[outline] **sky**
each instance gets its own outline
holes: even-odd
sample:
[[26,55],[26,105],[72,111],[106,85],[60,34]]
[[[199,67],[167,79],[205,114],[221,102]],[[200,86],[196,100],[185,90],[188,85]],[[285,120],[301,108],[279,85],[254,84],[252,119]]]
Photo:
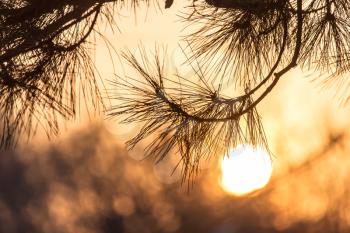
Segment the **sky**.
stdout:
[[[124,142],[134,135],[139,126],[120,125],[117,119],[108,119],[102,114],[82,113],[80,117],[64,124],[59,135],[48,141],[40,132],[28,142],[23,140],[14,150],[0,151],[0,233],[35,232],[65,233],[156,232],[197,232],[220,233],[247,232],[348,232],[350,228],[350,190],[348,186],[350,162],[348,119],[350,108],[342,105],[335,88],[322,88],[321,81],[315,80],[318,76],[310,71],[296,68],[285,76],[258,108],[261,115],[273,156],[273,173],[269,184],[263,189],[245,196],[237,197],[225,192],[219,185],[220,170],[219,163],[222,157],[214,158],[207,164],[203,165],[194,185],[189,189],[181,183],[181,176],[178,170],[172,175],[172,168],[176,162],[172,156],[156,165],[152,159],[143,159],[142,151],[146,144],[141,144],[132,151],[126,151]],[[141,45],[151,51],[157,45],[167,47],[170,72],[181,65],[184,58],[179,45],[183,32],[183,25],[178,15],[184,4],[176,0],[174,7],[168,10],[163,10],[151,8],[137,12],[137,17],[127,9],[121,10],[116,22],[118,29],[113,32],[101,22],[101,29],[119,53],[110,55],[103,40],[96,38],[96,65],[102,80],[110,88],[108,81],[131,72],[121,59],[121,51],[127,49],[134,53]],[[179,71],[186,73],[189,69],[185,67]]]

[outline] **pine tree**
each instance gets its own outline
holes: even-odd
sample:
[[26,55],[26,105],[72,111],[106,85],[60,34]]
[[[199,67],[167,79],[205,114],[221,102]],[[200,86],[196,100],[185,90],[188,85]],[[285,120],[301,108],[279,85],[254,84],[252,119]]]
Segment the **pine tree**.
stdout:
[[[130,149],[148,136],[156,135],[155,139],[146,150],[146,155],[154,155],[158,162],[175,149],[181,154],[185,179],[196,173],[200,161],[213,155],[224,154],[241,142],[268,148],[260,116],[255,108],[271,91],[285,74],[297,66],[325,74],[331,80],[343,80],[349,69],[350,26],[348,19],[350,15],[349,0],[194,0],[191,5],[191,12],[183,17],[188,24],[202,25],[199,29],[186,36],[189,50],[186,54],[190,65],[199,64],[194,70],[199,83],[187,77],[166,77],[161,58],[157,54],[153,59],[143,52],[143,60],[139,61],[134,54],[125,53],[126,60],[141,76],[118,78],[115,82],[116,88],[125,90],[129,94],[115,97],[123,104],[112,107],[109,114],[113,116],[126,115],[125,123],[141,122],[145,125],[138,134],[128,142]],[[96,108],[103,106],[94,73],[94,65],[91,59],[91,47],[88,40],[92,33],[97,32],[97,21],[103,18],[113,22],[113,10],[126,4],[136,7],[149,0],[0,0],[1,49],[0,54],[0,122],[1,129],[0,146],[11,146],[23,132],[30,136],[37,124],[43,125],[50,135],[58,130],[57,117],[71,118],[76,114],[76,92],[80,89]],[[221,83],[226,80],[232,80],[243,92],[238,96],[224,96]],[[174,1],[162,1],[166,8],[171,7]]]

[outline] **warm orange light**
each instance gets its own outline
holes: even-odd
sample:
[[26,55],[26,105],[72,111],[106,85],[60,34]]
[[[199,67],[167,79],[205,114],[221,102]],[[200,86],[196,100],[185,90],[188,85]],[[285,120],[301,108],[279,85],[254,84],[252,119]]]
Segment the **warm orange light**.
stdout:
[[270,156],[266,152],[261,149],[253,147],[249,145],[242,145],[231,151],[222,161],[221,166],[222,174],[220,182],[223,189],[229,193],[235,195],[240,196],[262,188],[267,184],[270,178],[272,171],[272,166]]

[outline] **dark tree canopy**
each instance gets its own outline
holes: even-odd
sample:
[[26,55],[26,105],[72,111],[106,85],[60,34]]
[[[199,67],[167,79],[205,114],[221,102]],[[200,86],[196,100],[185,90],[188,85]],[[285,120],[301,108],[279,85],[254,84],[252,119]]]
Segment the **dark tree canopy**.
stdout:
[[[119,77],[115,82],[115,87],[129,93],[116,97],[123,104],[112,107],[109,114],[113,116],[121,115],[126,116],[125,123],[142,122],[145,126],[128,144],[131,148],[148,136],[155,135],[155,139],[146,150],[146,155],[156,156],[157,160],[162,160],[170,151],[177,150],[181,155],[185,178],[197,172],[199,161],[214,155],[223,154],[240,143],[247,143],[268,148],[260,117],[256,109],[257,105],[267,96],[285,74],[298,65],[303,68],[317,71],[333,79],[347,74],[349,68],[350,28],[348,19],[350,15],[349,0],[196,0],[190,5],[191,12],[182,16],[189,25],[197,25],[196,29],[183,39],[188,43],[187,56],[189,65],[198,64],[194,70],[197,77],[166,77],[163,71],[162,57],[158,56],[151,58],[143,51],[143,61],[138,61],[133,54],[125,53],[126,61],[139,73],[141,77]],[[0,144],[7,146],[13,143],[15,136],[24,131],[31,132],[34,122],[42,124],[50,131],[57,131],[57,116],[68,118],[76,114],[76,92],[79,87],[96,107],[101,101],[95,78],[88,40],[90,34],[97,31],[96,22],[102,17],[113,22],[113,10],[121,4],[137,6],[141,0],[88,0],[84,1],[74,0],[0,0],[1,51],[0,56],[0,113],[2,130]],[[214,85],[212,80],[233,80],[235,87],[244,90],[240,96],[223,96],[222,85]],[[171,7],[173,1],[161,1],[165,8]]]

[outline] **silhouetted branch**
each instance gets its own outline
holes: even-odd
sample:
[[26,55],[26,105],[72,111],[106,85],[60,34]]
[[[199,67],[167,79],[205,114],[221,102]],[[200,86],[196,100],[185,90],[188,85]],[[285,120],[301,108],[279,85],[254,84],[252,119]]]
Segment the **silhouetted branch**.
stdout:
[[[118,88],[127,90],[127,94],[115,97],[123,103],[114,107],[110,113],[112,116],[121,115],[127,116],[123,123],[142,122],[144,126],[135,138],[127,142],[130,148],[140,141],[151,135],[157,135],[146,151],[146,155],[155,155],[158,161],[162,159],[176,147],[181,156],[184,167],[184,178],[189,177],[197,172],[199,161],[212,155],[223,155],[239,143],[246,143],[263,146],[268,151],[266,139],[256,107],[272,90],[284,75],[299,64],[303,67],[310,67],[337,75],[349,68],[348,52],[350,31],[345,17],[349,16],[348,1],[316,0],[311,1],[293,0],[269,0],[261,1],[251,0],[247,1],[206,0],[193,2],[192,11],[183,18],[199,29],[186,37],[190,51],[189,63],[198,62],[200,69],[194,71],[201,84],[184,77],[178,77],[178,82],[164,75],[159,56],[155,60],[156,68],[151,69],[146,64],[153,64],[142,51],[142,63],[131,54],[125,55],[126,60],[138,72],[142,79],[135,77],[118,78],[115,84]],[[232,78],[238,87],[243,87],[245,91],[242,95],[233,97],[222,97],[221,84],[216,87],[210,84],[214,73],[214,80],[219,77],[221,81]],[[172,80],[170,86],[165,85],[166,80]]]
[[[180,153],[184,167],[184,179],[198,172],[199,160],[218,154],[224,154],[239,143],[250,143],[268,148],[260,117],[256,110],[257,105],[270,93],[284,75],[298,65],[325,73],[334,79],[347,73],[349,69],[350,26],[347,19],[350,15],[349,0],[198,0],[193,2],[190,13],[184,16],[185,22],[197,29],[186,36],[189,52],[188,63],[196,62],[200,68],[194,70],[200,82],[179,76],[175,79],[164,74],[162,60],[157,53],[153,61],[142,51],[142,61],[137,60],[133,54],[125,54],[125,58],[141,77],[119,77],[114,84],[124,94],[114,97],[123,103],[113,107],[110,116],[126,115],[125,123],[143,122],[144,126],[136,137],[128,142],[130,148],[148,136],[157,135],[146,151],[146,155],[155,155],[158,162],[174,150]],[[58,117],[69,118],[76,114],[77,91],[81,91],[86,99],[90,100],[97,109],[102,103],[95,77],[94,65],[91,60],[89,36],[96,31],[97,22],[102,17],[106,17],[108,22],[113,22],[115,6],[127,4],[135,8],[142,2],[150,3],[148,0],[53,0],[49,2],[44,0],[0,0],[0,41],[2,45],[0,52],[0,112],[2,132],[0,146],[9,146],[23,133],[32,134],[38,124],[42,124],[47,130],[49,135],[58,131]],[[223,80],[233,80],[236,88],[244,88],[244,93],[238,96],[224,96],[221,91]],[[170,7],[174,1],[165,1],[166,7]],[[213,84],[218,78],[220,82],[217,86]]]
[[[156,69],[150,70],[141,65],[151,63],[143,52],[142,57],[143,64],[139,62],[131,53],[125,56],[127,60],[138,72],[144,80],[133,83],[129,81],[138,79],[134,78],[119,79],[115,84],[119,89],[125,89],[131,94],[126,96],[122,95],[115,97],[124,103],[116,107],[111,111],[111,116],[123,114],[128,116],[125,123],[136,122],[144,122],[144,126],[137,136],[127,143],[131,148],[140,141],[157,132],[158,136],[146,150],[146,155],[155,155],[159,161],[163,158],[172,150],[177,147],[181,155],[184,168],[184,177],[189,177],[197,172],[199,161],[203,158],[207,158],[213,155],[223,155],[241,143],[248,143],[255,146],[260,145],[269,150],[259,116],[255,108],[260,101],[268,94],[277,83],[279,78],[295,66],[301,50],[302,30],[302,22],[301,1],[299,1],[297,11],[295,44],[291,59],[288,63],[282,61],[288,42],[289,24],[287,14],[281,22],[282,31],[277,34],[281,34],[279,52],[273,56],[276,60],[267,76],[256,86],[251,87],[249,82],[244,82],[245,94],[234,98],[222,97],[220,91],[220,87],[213,87],[206,81],[209,80],[208,74],[196,71],[201,85],[180,76],[178,81],[172,81],[171,90],[175,93],[170,94],[168,88],[164,84],[165,80],[172,80],[168,77],[164,77],[160,61],[156,58]],[[273,80],[261,94],[254,98],[256,92],[264,87],[269,80]],[[287,64],[278,72],[274,71],[284,63]],[[210,44],[204,44],[199,47],[206,46]],[[245,62],[250,65],[251,60]],[[190,40],[194,38],[191,34]]]
[[[241,143],[251,143],[255,145],[262,145],[267,148],[266,139],[259,116],[255,108],[251,106],[253,101],[249,95],[235,101],[225,101],[228,99],[220,94],[220,90],[207,83],[204,74],[196,72],[200,81],[199,83],[180,76],[173,77],[166,77],[163,71],[164,67],[158,55],[151,61],[143,50],[142,54],[142,62],[140,62],[130,53],[123,55],[129,63],[138,73],[142,79],[135,77],[119,78],[113,83],[118,90],[125,90],[113,97],[122,103],[111,109],[110,116],[116,116],[121,115],[125,116],[123,123],[141,122],[145,124],[139,134],[128,142],[129,149],[133,148],[138,142],[152,135],[156,135],[155,140],[146,148],[145,156],[155,156],[157,161],[160,161],[171,152],[180,154],[182,159],[184,180],[197,173],[199,162],[203,159],[207,159],[213,156],[224,154],[233,147]],[[241,114],[242,110],[246,113]]]
[[1,45],[0,52],[0,125],[1,129],[0,138],[0,147],[13,145],[17,140],[19,135],[27,134],[29,137],[35,130],[37,125],[42,125],[49,136],[58,132],[58,119],[63,118],[67,119],[75,116],[77,112],[76,104],[80,95],[95,108],[104,107],[95,77],[95,68],[92,60],[93,50],[93,45],[88,42],[89,36],[97,30],[97,24],[100,19],[105,18],[112,24],[114,16],[113,8],[127,5],[133,8],[137,7],[141,1],[148,3],[148,0],[130,0],[126,1],[120,0],[53,0],[49,1],[41,0],[0,0],[0,41]]

